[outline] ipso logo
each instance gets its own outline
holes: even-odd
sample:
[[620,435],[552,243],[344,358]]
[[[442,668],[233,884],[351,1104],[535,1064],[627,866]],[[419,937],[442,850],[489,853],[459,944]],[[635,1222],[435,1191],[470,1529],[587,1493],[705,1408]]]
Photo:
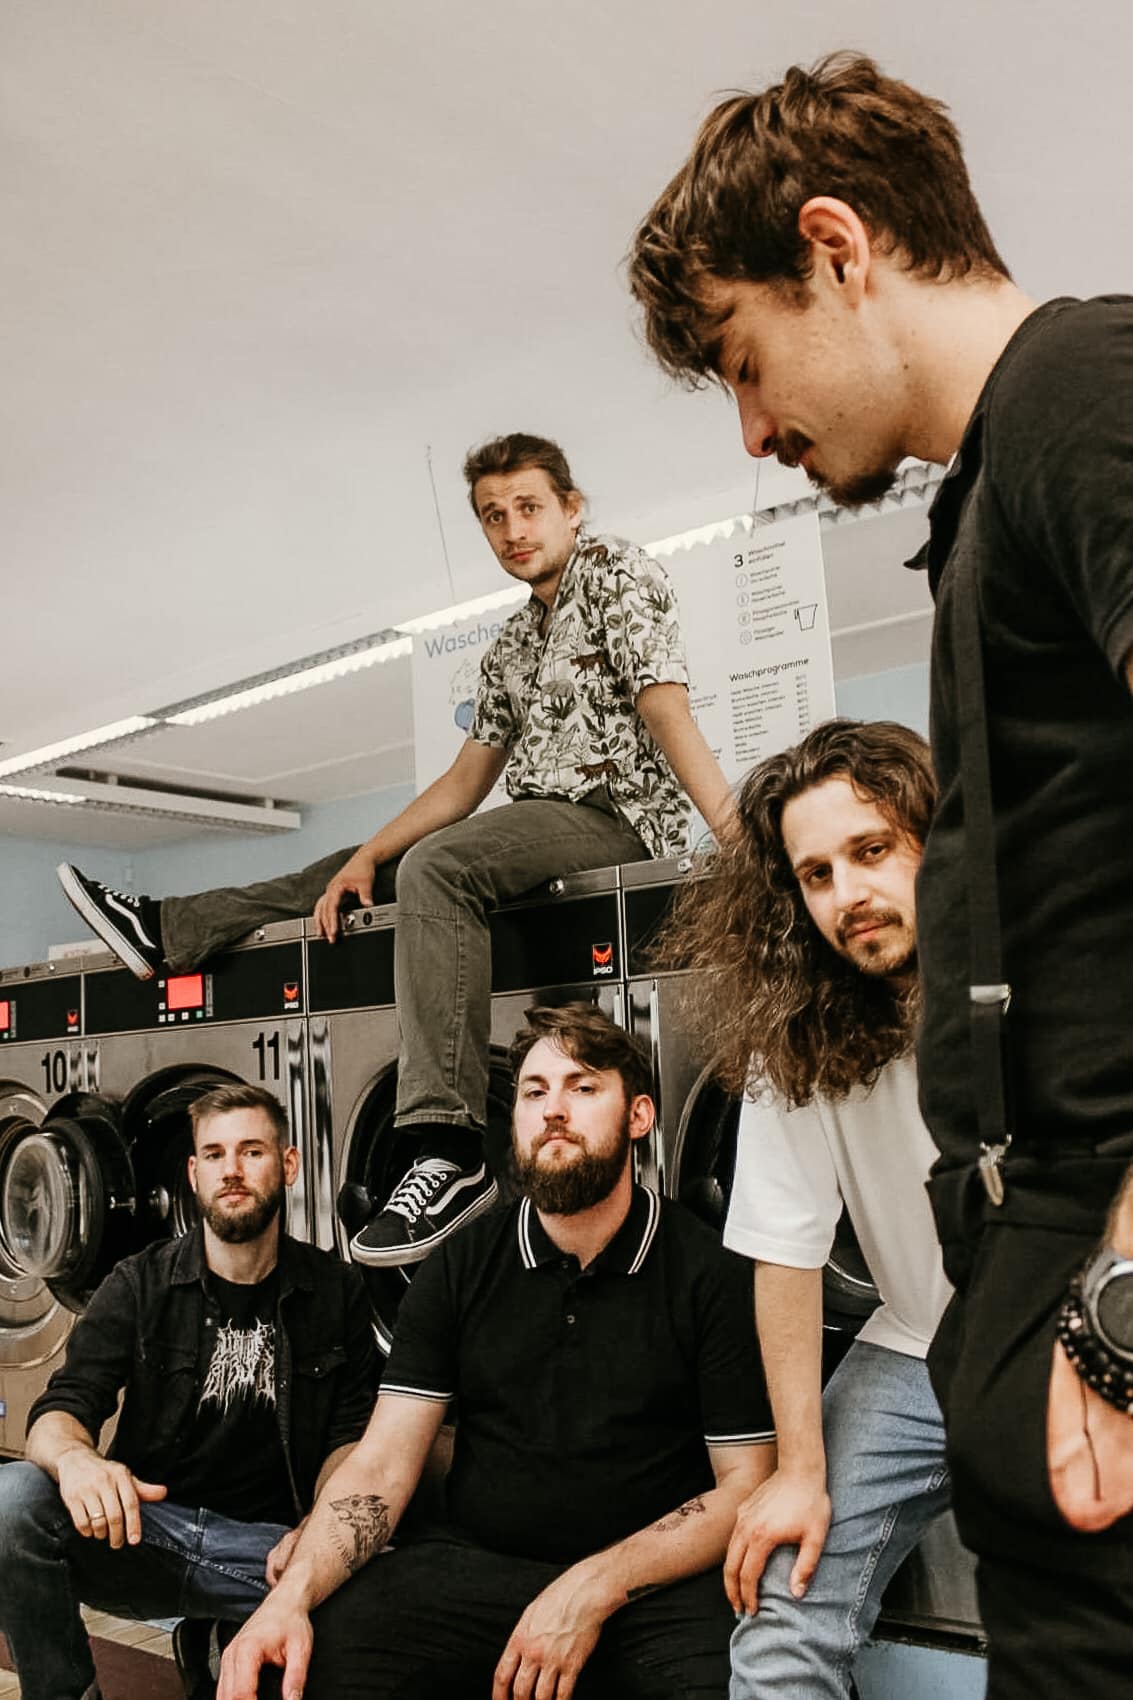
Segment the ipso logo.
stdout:
[[608,977],[613,975],[614,971],[612,943],[592,944],[592,972],[594,977]]

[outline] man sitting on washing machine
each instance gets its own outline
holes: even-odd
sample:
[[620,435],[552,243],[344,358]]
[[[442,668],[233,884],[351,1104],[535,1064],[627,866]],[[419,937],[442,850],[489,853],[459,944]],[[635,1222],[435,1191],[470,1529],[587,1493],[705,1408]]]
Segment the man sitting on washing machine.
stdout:
[[[327,856],[299,873],[246,887],[157,900],[113,891],[65,863],[58,870],[65,892],[86,921],[138,976],[188,971],[260,925],[314,913],[322,936],[334,940],[343,906],[398,901],[395,974],[401,1040],[395,1125],[416,1135],[418,1157],[383,1209],[355,1236],[351,1252],[365,1265],[394,1266],[417,1262],[453,1229],[488,1207],[497,1194],[481,1150],[487,1115],[490,955],[486,912],[552,877],[686,850],[690,797],[711,828],[719,829],[731,808],[727,783],[691,716],[677,604],[664,569],[633,543],[583,529],[584,502],[561,448],[546,439],[516,432],[470,451],[463,468],[470,501],[486,538],[506,573],[530,587],[530,601],[509,617],[483,659],[469,734],[451,768],[361,847]],[[505,770],[510,805],[474,814]]]
[[[331,1255],[281,1234],[281,1208],[300,1165],[280,1103],[260,1087],[234,1083],[205,1092],[190,1108],[194,1143],[188,1171],[203,1222],[183,1238],[163,1241],[119,1263],[95,1293],[69,1338],[65,1359],[30,1412],[26,1459],[0,1469],[0,1624],[14,1659],[24,1700],[88,1700],[100,1692],[78,1602],[131,1618],[186,1618],[174,1635],[175,1655],[189,1695],[210,1695],[206,1620],[241,1621],[262,1601],[282,1568],[318,1489],[361,1436],[373,1405],[378,1363],[360,1274]],[[109,1457],[101,1456],[96,1443],[124,1394]]]
[[[514,1153],[522,1195],[453,1235],[423,1264],[403,1302],[382,1389],[366,1437],[324,1488],[280,1582],[225,1653],[218,1700],[252,1700],[265,1664],[284,1665],[283,1694],[314,1700],[448,1696],[569,1694],[716,1700],[726,1687],[731,1623],[719,1569],[738,1505],[773,1468],[769,1412],[753,1342],[752,1288],[746,1268],[698,1218],[633,1181],[631,1146],[651,1133],[650,1062],[634,1039],[591,1004],[531,1010],[515,1045]],[[399,1522],[451,1402],[458,1412],[444,1523],[401,1534]]]
[[[724,1572],[730,1599],[741,1617],[732,1639],[733,1700],[807,1694],[808,1700],[846,1700],[855,1651],[872,1628],[887,1581],[949,1499],[943,1421],[929,1382],[924,1358],[950,1294],[924,1183],[936,1152],[919,1113],[912,1046],[918,1005],[915,946],[915,879],[937,792],[926,743],[896,723],[832,720],[752,771],[740,791],[735,832],[709,863],[709,877],[686,887],[669,929],[668,948],[701,973],[697,1011],[723,1084],[743,1098],[725,1243],[754,1260],[758,1330],[779,1441],[778,1470],[741,1505]],[[844,1204],[882,1301],[821,1394],[822,1273]]]

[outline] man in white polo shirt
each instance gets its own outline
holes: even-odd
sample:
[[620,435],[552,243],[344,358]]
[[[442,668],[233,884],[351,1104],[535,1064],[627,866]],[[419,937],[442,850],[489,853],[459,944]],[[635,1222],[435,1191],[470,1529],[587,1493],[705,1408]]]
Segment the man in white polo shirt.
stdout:
[[[950,1295],[924,1184],[936,1151],[918,1112],[913,1037],[916,1012],[915,879],[936,793],[927,746],[903,725],[834,720],[752,771],[740,794],[737,831],[712,859],[712,878],[689,887],[673,927],[683,954],[705,971],[704,1018],[719,1049],[719,1078],[744,1097],[725,1242],[755,1261],[757,1325],[779,1441],[778,1469],[741,1507],[725,1564],[725,1583],[740,1620],[732,1641],[732,1700],[846,1700],[855,1652],[873,1626],[887,1581],[949,1498],[943,1424],[925,1369],[925,1354]],[[844,1205],[882,1300],[822,1393],[822,1273]]]

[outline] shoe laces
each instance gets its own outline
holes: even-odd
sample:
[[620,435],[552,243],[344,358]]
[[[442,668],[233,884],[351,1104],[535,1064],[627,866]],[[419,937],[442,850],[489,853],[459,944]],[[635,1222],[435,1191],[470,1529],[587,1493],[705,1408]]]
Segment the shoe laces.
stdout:
[[385,1208],[401,1215],[412,1224],[448,1180],[459,1172],[458,1166],[444,1158],[426,1158],[415,1163],[395,1189]]
[[122,891],[97,882],[103,895],[113,897],[120,902],[132,908],[140,910],[142,899],[137,895]]

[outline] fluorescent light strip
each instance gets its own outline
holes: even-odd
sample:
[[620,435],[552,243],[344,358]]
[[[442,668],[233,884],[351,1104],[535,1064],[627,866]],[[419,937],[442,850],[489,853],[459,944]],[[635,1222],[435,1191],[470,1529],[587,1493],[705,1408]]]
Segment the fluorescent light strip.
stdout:
[[80,753],[109,743],[121,741],[154,729],[160,724],[159,720],[151,716],[136,715],[77,735],[0,762],[0,778],[48,766],[67,756]]
[[394,629],[405,634],[418,634],[474,617],[480,614],[528,602],[531,592],[523,588],[510,586],[504,589],[429,614],[398,623]]
[[13,785],[0,782],[0,797],[20,801],[77,806],[84,805],[88,799],[76,793]]
[[412,644],[408,636],[381,643],[218,697],[179,711],[162,713],[161,720],[166,724],[193,726],[291,694],[324,684],[411,653]]

